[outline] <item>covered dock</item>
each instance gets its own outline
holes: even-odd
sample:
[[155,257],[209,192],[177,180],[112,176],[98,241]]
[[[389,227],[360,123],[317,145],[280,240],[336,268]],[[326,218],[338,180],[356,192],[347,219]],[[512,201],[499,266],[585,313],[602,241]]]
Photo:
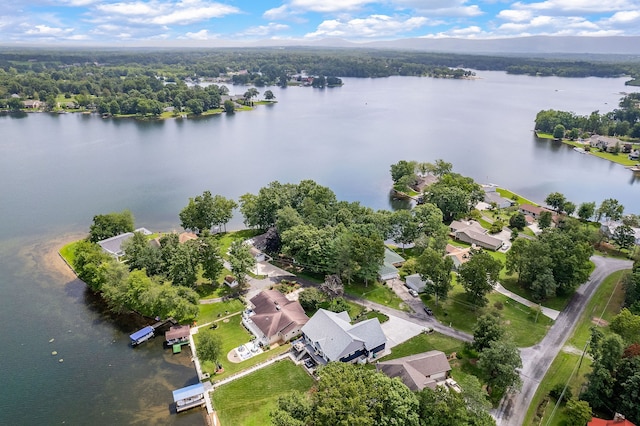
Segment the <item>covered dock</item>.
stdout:
[[[179,389],[173,391],[173,398],[176,405],[176,411],[179,412],[195,407],[206,405],[205,397],[205,393],[209,391],[205,385],[201,383],[196,384]],[[210,383],[207,381],[208,388],[210,388]]]
[[136,346],[148,340],[154,336],[155,330],[153,326],[147,326],[143,328],[130,335],[131,345]]

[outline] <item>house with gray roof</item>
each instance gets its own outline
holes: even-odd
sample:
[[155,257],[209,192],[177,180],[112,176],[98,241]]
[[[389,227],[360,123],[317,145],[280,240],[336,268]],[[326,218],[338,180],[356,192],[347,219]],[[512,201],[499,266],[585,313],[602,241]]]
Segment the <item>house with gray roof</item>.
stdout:
[[119,261],[122,256],[124,256],[125,252],[122,248],[122,244],[133,236],[133,232],[129,232],[117,235],[98,242],[97,244],[107,253],[112,256]]
[[405,286],[414,290],[419,293],[424,291],[427,284],[427,282],[422,279],[418,273],[414,274],[405,276]]
[[342,362],[365,363],[379,356],[385,349],[387,340],[377,318],[370,319],[353,324],[347,312],[334,313],[320,308],[302,328],[302,337],[293,347],[299,354],[306,353],[317,363],[323,365],[329,362],[338,361]]
[[387,247],[385,247],[384,257],[383,261],[383,265],[378,269],[378,275],[381,281],[385,281],[393,279],[399,278],[399,272],[398,268],[404,265],[405,259],[395,252]]
[[[128,232],[121,234],[117,235],[98,242],[97,243],[106,253],[112,256],[118,261],[126,254],[122,248],[122,244],[133,236],[133,232]],[[138,232],[143,234],[147,236],[153,234],[147,229],[142,227],[135,230],[134,232]]]
[[442,351],[433,350],[431,351],[387,361],[376,363],[376,369],[391,378],[398,377],[408,387],[413,391],[419,391],[427,387],[434,389],[439,385],[443,385],[448,377],[451,369],[446,355]]

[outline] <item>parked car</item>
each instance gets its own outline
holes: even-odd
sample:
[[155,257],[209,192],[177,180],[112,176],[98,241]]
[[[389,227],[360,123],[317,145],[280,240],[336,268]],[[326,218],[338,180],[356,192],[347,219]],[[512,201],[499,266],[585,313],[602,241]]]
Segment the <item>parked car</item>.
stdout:
[[418,292],[415,290],[411,288],[409,289],[408,290],[409,294],[414,297],[418,297]]
[[433,312],[429,307],[425,306],[424,309],[424,311],[428,314],[426,315],[433,316]]

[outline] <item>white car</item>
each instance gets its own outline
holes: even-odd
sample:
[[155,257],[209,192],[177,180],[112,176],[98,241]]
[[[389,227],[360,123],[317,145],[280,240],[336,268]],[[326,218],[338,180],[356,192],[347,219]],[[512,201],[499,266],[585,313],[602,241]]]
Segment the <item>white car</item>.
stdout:
[[409,288],[411,289],[408,289],[409,294],[414,297],[418,297],[418,292],[413,289]]

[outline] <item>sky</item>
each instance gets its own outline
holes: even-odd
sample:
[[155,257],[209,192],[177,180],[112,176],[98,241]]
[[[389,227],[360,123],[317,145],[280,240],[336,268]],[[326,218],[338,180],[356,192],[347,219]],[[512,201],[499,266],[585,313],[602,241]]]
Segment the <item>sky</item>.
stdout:
[[627,35],[640,35],[640,0],[352,0],[38,0],[0,0],[0,44],[107,44],[112,46],[182,44],[223,41],[249,42],[268,39],[309,41],[336,38],[357,42],[400,39],[413,37],[436,38],[454,37],[479,39],[542,35],[600,36]]

